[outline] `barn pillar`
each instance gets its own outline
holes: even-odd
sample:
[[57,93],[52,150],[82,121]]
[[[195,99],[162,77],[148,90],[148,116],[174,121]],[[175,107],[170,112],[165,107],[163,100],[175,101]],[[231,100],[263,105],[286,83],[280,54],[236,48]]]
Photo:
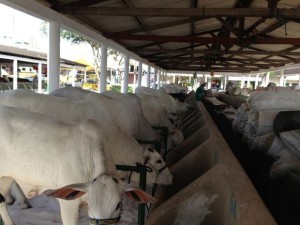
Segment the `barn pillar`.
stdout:
[[129,57],[126,53],[125,57],[124,70],[124,76],[122,81],[121,92],[122,93],[128,93],[128,84],[129,68]]
[[284,76],[283,81],[283,85],[285,88],[286,84],[286,76]]
[[174,73],[173,78],[173,83],[176,83],[176,75]]
[[151,69],[149,65],[148,64],[147,73],[146,86],[149,87],[150,87],[150,77]]
[[269,83],[269,80],[270,72],[267,72],[266,75],[265,81],[266,87]]
[[250,86],[251,76],[249,73],[247,83],[247,88],[251,87]]
[[284,86],[284,69],[280,70],[280,79],[279,86]]
[[150,85],[150,75],[151,69],[149,64],[147,67],[146,85],[146,87],[149,87]]
[[16,59],[14,59],[13,64],[13,88],[14,90],[17,89],[18,85],[18,60]]
[[300,75],[298,75],[299,77],[298,85],[300,85]]
[[257,73],[255,78],[255,82],[254,89],[256,89],[258,85],[259,73]]
[[224,83],[223,90],[226,90],[227,86],[227,82],[228,78],[227,76],[224,76]]
[[169,83],[169,79],[167,71],[165,71],[165,84]]
[[158,73],[158,79],[157,80],[159,81],[157,82],[158,84],[156,89],[159,89],[161,85],[160,82],[161,84],[161,70],[159,70]]
[[100,81],[99,90],[98,88],[99,93],[105,92],[106,91],[106,87],[107,71],[107,45],[103,43],[101,43],[101,57],[100,74]]
[[203,75],[205,78],[205,82],[207,82],[207,89],[211,89],[211,77],[210,79],[207,75],[206,77],[204,73]]
[[242,75],[241,80],[241,84],[240,88],[244,88],[245,82],[244,75]]
[[49,30],[48,34],[49,34],[48,55],[48,61],[47,65],[48,71],[47,70],[48,83],[47,87],[48,93],[50,93],[55,90],[59,88],[60,76],[60,24],[57,22],[49,22]]
[[138,68],[138,87],[142,86],[141,85],[142,77],[142,63],[143,62],[139,61]]
[[42,63],[39,63],[38,66],[38,93],[42,93]]
[[156,85],[157,75],[157,68],[154,68],[154,72],[153,81],[153,87],[151,88],[156,89]]

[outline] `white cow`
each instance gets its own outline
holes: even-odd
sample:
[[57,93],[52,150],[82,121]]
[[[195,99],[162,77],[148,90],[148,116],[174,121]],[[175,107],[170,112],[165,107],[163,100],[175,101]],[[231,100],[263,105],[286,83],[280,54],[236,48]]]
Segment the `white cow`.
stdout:
[[141,99],[151,96],[152,96],[153,100],[154,101],[158,101],[165,110],[169,113],[174,113],[179,114],[187,112],[190,106],[186,103],[184,102],[180,102],[172,97],[172,96],[166,93],[164,93],[160,91],[145,87],[139,87],[135,89],[135,94]]
[[65,98],[76,101],[81,100],[85,100],[85,97],[89,94],[93,92],[86,90],[85,90],[81,88],[77,87],[66,87],[59,89],[55,90],[48,95],[53,95],[59,97]]
[[163,85],[160,89],[165,89],[163,90],[167,93],[178,93],[187,94],[188,90],[189,89],[185,86],[179,85],[180,84],[170,83],[172,84],[167,84]]
[[165,90],[161,88],[159,89],[153,89],[148,87],[140,86],[141,87],[136,87],[134,93],[137,95],[141,94],[145,94],[155,96],[162,96],[168,94]]
[[[0,95],[0,106],[11,106],[25,109],[29,111],[43,113],[68,123],[83,121],[87,119],[92,119],[98,122],[104,128],[107,135],[106,140],[106,144],[111,153],[116,164],[134,165],[137,163],[143,164],[145,161],[147,166],[151,168],[147,175],[147,183],[151,184],[156,182],[160,184],[168,185],[172,183],[173,177],[162,158],[155,150],[152,154],[149,154],[149,148],[144,148],[132,137],[113,124],[115,124],[113,118],[111,118],[110,111],[101,105],[97,105],[86,101],[73,101],[63,98],[41,94],[26,90],[14,90]],[[138,182],[133,175],[132,182]],[[122,173],[123,176],[127,177]]]
[[155,141],[160,139],[159,138],[155,131],[146,119],[142,111],[141,106],[139,99],[136,95],[132,94],[123,94],[115,92],[106,92],[101,94],[81,89],[81,88],[68,87],[66,88],[58,89],[49,94],[65,98],[72,100],[81,100],[108,108],[116,123],[119,125],[121,129],[125,131],[130,135],[139,140],[151,140]]
[[170,143],[174,143],[176,145],[180,144],[184,139],[184,137],[181,130],[178,129],[171,123],[170,118],[170,113],[166,110],[155,96],[145,95],[139,95],[142,108],[144,114],[146,118],[152,126],[163,126],[168,128],[170,134],[168,139],[168,148],[171,147]]
[[[110,152],[106,150],[104,128],[94,120],[86,120],[76,124],[66,124],[47,115],[31,112],[18,108],[2,106],[0,109],[0,126],[3,131],[0,136],[0,212],[1,216],[4,221],[5,225],[15,225],[7,210],[5,202],[5,197],[14,181],[17,182],[25,193],[29,190],[33,190],[39,194],[47,190],[44,194],[59,198],[62,220],[64,225],[76,225],[78,222],[78,214],[80,202],[85,201],[89,204],[89,212],[90,224],[103,224],[109,221],[113,224],[117,223],[120,216],[121,192],[120,182],[115,177],[109,174],[116,174],[115,167]],[[147,199],[147,201],[153,201],[153,198],[142,192],[142,197]],[[137,189],[132,189],[128,192],[141,194]]]

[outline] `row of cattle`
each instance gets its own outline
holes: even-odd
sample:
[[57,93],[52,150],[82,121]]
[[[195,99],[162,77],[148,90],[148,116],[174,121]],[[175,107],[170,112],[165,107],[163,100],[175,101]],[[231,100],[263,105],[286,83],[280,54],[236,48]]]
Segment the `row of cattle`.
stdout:
[[128,179],[134,184],[138,184],[138,175],[121,172],[116,170],[116,164],[129,165],[144,164],[149,168],[147,176],[147,184],[156,183],[167,185],[172,183],[173,178],[162,157],[152,146],[143,146],[136,140],[160,141],[160,137],[152,126],[162,126],[167,127],[169,132],[168,141],[167,149],[183,141],[183,134],[171,121],[178,123],[176,115],[188,111],[188,104],[179,102],[166,93],[154,91],[148,88],[138,88],[135,94],[122,94],[114,92],[94,93],[77,88],[70,87],[54,91],[49,95],[45,95],[26,90],[16,90],[0,94],[0,126],[2,130],[0,138],[1,147],[0,170],[0,213],[5,225],[14,225],[13,220],[7,210],[6,203],[11,200],[10,189],[23,208],[29,206],[25,196],[30,196],[42,193],[59,199],[62,219],[64,225],[72,225],[77,224],[79,206],[81,202],[88,202],[90,224],[101,224],[105,223],[116,224],[120,218],[121,208],[121,194],[125,193],[129,198],[144,202],[154,202],[153,198],[145,192],[133,186],[128,187],[125,183]]

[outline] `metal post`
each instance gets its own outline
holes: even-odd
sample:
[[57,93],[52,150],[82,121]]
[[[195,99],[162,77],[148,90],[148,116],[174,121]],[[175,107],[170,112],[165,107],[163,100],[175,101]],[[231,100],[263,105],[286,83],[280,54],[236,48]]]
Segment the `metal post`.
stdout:
[[[138,166],[130,166],[120,165],[116,165],[117,170],[128,171],[132,171],[136,172],[140,174],[140,178],[139,187],[143,190],[145,191],[146,189],[147,170],[146,166],[142,165]],[[145,208],[146,204],[139,204],[138,207],[138,225],[144,225],[145,221]]]

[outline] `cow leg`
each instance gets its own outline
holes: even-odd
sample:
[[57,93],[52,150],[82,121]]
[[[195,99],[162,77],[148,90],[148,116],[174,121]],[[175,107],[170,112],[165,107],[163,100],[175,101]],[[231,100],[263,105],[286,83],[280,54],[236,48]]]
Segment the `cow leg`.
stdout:
[[19,202],[21,208],[24,209],[31,208],[31,206],[29,202],[21,189],[18,184],[15,181],[12,183],[11,190],[17,201],[18,202]]
[[79,211],[80,199],[70,200],[71,201],[65,200],[63,200],[59,199],[61,214],[63,225],[74,225],[78,224]]
[[1,177],[0,180],[0,214],[5,225],[14,225],[14,223],[11,217],[8,212],[7,207],[4,196],[6,196],[9,191],[11,186],[14,181],[12,178],[8,177]]

